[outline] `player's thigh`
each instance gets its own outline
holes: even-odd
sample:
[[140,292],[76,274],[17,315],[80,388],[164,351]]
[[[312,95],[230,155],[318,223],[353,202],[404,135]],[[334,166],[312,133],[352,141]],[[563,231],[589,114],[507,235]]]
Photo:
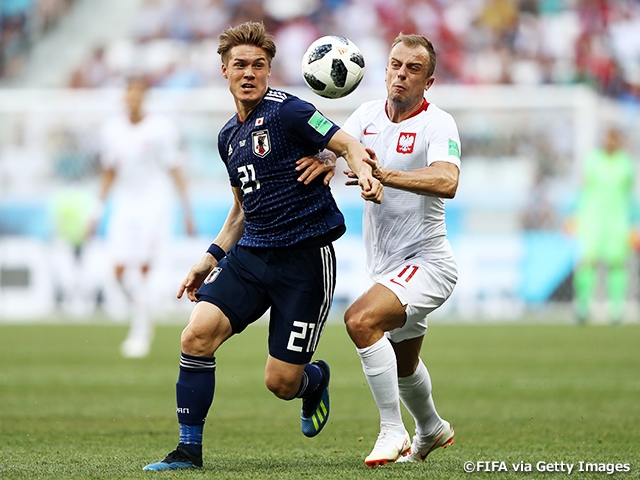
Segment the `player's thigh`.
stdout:
[[217,306],[230,322],[234,334],[240,333],[249,325],[261,317],[269,308],[271,301],[263,283],[256,273],[264,270],[264,265],[261,259],[249,250],[241,248],[234,247],[228,255],[220,261],[198,290],[195,296],[200,300]]
[[601,259],[609,265],[611,266],[618,265],[624,265],[628,260],[631,253],[630,230],[624,227],[616,226],[618,228],[611,228],[606,242],[602,241],[602,248]]
[[156,239],[153,228],[150,225],[149,219],[136,211],[129,211],[118,208],[114,212],[107,229],[107,240],[109,248],[109,252],[113,262],[128,265],[135,265],[149,262],[152,256]]
[[397,297],[401,304],[405,306],[406,318],[404,325],[388,332],[389,339],[396,342],[425,335],[427,328],[427,315],[441,306],[450,296],[457,282],[457,267],[453,258],[446,258],[437,260],[419,259],[410,259],[410,261],[380,276],[376,281],[391,290]]
[[234,334],[230,321],[219,308],[215,305],[205,301],[200,301],[195,306],[192,312],[188,323],[182,333],[181,340],[181,347],[183,352],[190,355],[203,356],[213,356],[221,344]]
[[324,329],[331,307],[335,285],[336,262],[333,249],[331,245],[319,248],[289,249],[279,252],[270,260],[268,288],[272,302],[269,329],[269,354],[282,361],[294,364],[305,364],[312,358]]
[[115,210],[109,219],[106,230],[106,244],[111,261],[117,264],[129,264],[131,247],[135,240],[135,230],[132,226],[132,218],[130,214],[117,210]]
[[345,314],[345,320],[349,330],[370,329],[386,331],[402,327],[405,323],[406,319],[406,306],[401,302],[396,294],[386,286],[380,283],[375,283],[354,302],[347,310]]

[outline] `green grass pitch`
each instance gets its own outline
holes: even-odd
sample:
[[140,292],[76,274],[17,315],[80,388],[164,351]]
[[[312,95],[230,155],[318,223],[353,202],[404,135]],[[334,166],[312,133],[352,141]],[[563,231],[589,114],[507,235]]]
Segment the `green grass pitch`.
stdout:
[[[552,325],[479,325],[434,323],[428,332],[422,352],[434,384],[434,396],[439,412],[456,430],[455,445],[433,453],[424,464],[392,465],[369,470],[363,463],[378,433],[378,415],[354,349],[339,321],[328,325],[316,357],[328,360],[332,368],[330,422],[319,436],[308,440],[299,431],[300,400],[285,402],[277,399],[263,386],[267,328],[258,323],[224,345],[218,353],[217,391],[205,430],[205,469],[186,472],[141,472],[144,464],[159,460],[177,444],[174,386],[178,373],[180,326],[159,326],[151,355],[144,360],[121,359],[117,350],[126,330],[122,325],[0,325],[0,479],[135,479],[139,478],[304,479],[348,479],[567,478],[566,473],[537,473],[536,462],[630,464],[630,473],[617,473],[615,477],[640,478],[640,326],[625,327]],[[466,474],[462,467],[465,462],[504,461],[510,472]],[[574,471],[571,477],[604,479],[610,475]],[[514,473],[511,464],[532,464],[531,474]],[[413,427],[408,416],[404,418],[410,431]]]

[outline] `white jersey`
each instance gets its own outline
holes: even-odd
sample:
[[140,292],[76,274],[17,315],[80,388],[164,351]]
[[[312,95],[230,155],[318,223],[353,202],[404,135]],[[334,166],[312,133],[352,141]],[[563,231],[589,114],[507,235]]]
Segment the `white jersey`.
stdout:
[[177,127],[169,118],[159,115],[147,115],[139,122],[133,125],[127,115],[119,115],[109,120],[104,124],[101,134],[102,147],[101,167],[115,170],[115,177],[110,193],[112,208],[107,227],[107,235],[113,258],[119,263],[148,261],[166,238],[169,232],[174,194],[170,170],[181,166],[181,159],[179,147],[179,133]]
[[142,203],[146,206],[151,206],[155,200],[161,202],[171,188],[170,170],[180,166],[179,143],[179,135],[177,127],[169,118],[159,115],[146,115],[139,123],[133,124],[125,114],[111,118],[104,124],[101,137],[101,167],[115,170],[115,178],[111,192],[116,202],[127,203],[129,207]]
[[[363,231],[367,257],[367,271],[373,279],[413,257],[428,259],[451,257],[452,253],[446,234],[444,199],[414,193],[385,186],[384,198],[380,205],[365,201],[364,208]],[[375,151],[380,165],[386,168],[403,171],[410,171],[425,167],[437,161],[451,162],[460,168],[460,142],[456,123],[451,115],[425,100],[421,109],[409,118],[399,123],[390,122],[385,110],[386,100],[377,100],[363,104],[347,120],[342,128],[347,132]]]

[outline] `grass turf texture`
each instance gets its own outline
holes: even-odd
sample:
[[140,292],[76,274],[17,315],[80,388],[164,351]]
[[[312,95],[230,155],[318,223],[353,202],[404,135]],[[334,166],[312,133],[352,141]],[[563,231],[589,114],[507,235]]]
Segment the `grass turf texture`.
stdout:
[[[452,447],[434,452],[424,464],[390,465],[371,470],[363,462],[378,434],[378,415],[354,349],[341,324],[328,324],[316,358],[328,359],[332,369],[330,422],[318,437],[307,440],[299,430],[300,401],[282,402],[268,392],[263,382],[267,328],[259,323],[225,344],[219,352],[216,395],[205,430],[204,469],[186,472],[141,472],[144,464],[162,459],[177,443],[174,390],[178,367],[180,326],[159,326],[151,355],[138,361],[120,358],[118,347],[125,334],[125,327],[90,325],[4,325],[0,327],[0,479],[100,479],[149,478],[299,479],[514,478],[565,478],[565,473],[537,473],[536,462],[583,462],[631,463],[631,473],[616,476],[640,478],[640,432],[640,379],[640,327],[520,325],[433,325],[426,337],[422,355],[431,372],[438,412],[455,426],[457,440]],[[533,473],[463,473],[464,461],[486,461],[513,463],[532,463]],[[574,473],[580,479],[608,477],[605,473]],[[406,426],[414,428],[407,415]]]

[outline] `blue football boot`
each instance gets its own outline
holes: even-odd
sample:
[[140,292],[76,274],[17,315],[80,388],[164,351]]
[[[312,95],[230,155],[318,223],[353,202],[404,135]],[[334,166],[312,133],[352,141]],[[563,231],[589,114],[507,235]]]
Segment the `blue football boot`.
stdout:
[[313,393],[303,399],[301,415],[301,429],[303,434],[308,437],[314,437],[319,433],[327,423],[330,411],[329,394],[328,390],[330,377],[330,368],[327,362],[323,360],[318,360],[312,363],[319,366],[324,371],[323,380]]

